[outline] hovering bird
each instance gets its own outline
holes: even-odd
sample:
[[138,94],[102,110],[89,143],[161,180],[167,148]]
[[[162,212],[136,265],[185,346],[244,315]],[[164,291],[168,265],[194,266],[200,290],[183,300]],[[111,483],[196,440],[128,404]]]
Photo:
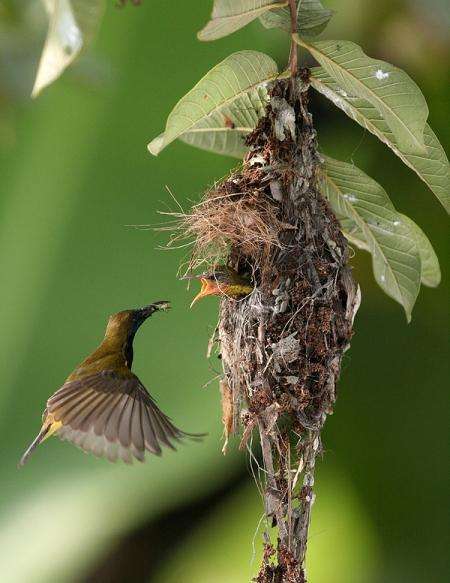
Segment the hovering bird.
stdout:
[[170,420],[158,407],[139,379],[131,370],[133,358],[133,340],[140,325],[155,312],[168,309],[171,305],[166,301],[159,301],[142,308],[123,311],[111,316],[107,325],[104,339],[98,348],[79,365],[66,380],[62,387],[49,398],[43,414],[43,424],[39,433],[21,458],[18,466],[23,466],[38,445],[52,435],[71,442],[85,451],[115,461],[119,458],[128,463],[132,463],[133,457],[144,462],[145,451],[161,456],[161,447],[166,446],[175,449],[172,442],[186,437],[199,438],[204,435],[187,433],[174,426]]
[[236,299],[244,297],[251,293],[254,287],[249,280],[243,277],[234,270],[227,266],[223,265],[214,266],[213,271],[194,276],[187,276],[186,279],[199,279],[201,283],[201,290],[194,298],[191,304],[191,307],[199,300],[208,295],[224,295]]

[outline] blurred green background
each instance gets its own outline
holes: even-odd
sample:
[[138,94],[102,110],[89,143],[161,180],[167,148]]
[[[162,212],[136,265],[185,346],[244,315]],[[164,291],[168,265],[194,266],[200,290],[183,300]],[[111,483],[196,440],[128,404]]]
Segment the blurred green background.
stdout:
[[[238,451],[235,440],[226,458],[221,455],[221,419],[217,381],[209,383],[221,366],[204,358],[207,341],[218,316],[216,299],[188,309],[192,294],[175,276],[183,251],[161,251],[167,235],[128,225],[158,225],[163,219],[156,211],[176,208],[165,184],[185,208],[209,185],[237,162],[175,143],[157,159],[147,154],[146,143],[161,131],[170,108],[212,65],[238,49],[259,49],[272,54],[282,66],[286,60],[288,42],[280,32],[264,32],[258,23],[214,44],[200,44],[194,36],[210,15],[211,1],[175,2],[144,1],[141,7],[116,10],[111,0],[94,45],[72,69],[33,102],[29,97],[46,27],[41,7],[36,1],[0,1],[0,224],[1,315],[0,420],[1,466],[0,495],[0,578],[3,583],[76,582],[245,583],[258,570],[263,507],[251,474],[248,455]],[[449,581],[448,551],[450,544],[446,507],[448,496],[448,235],[445,213],[425,186],[389,151],[316,94],[312,104],[322,149],[334,157],[354,162],[386,187],[398,209],[412,217],[428,234],[441,260],[444,281],[437,290],[422,289],[410,326],[406,324],[401,308],[381,293],[373,281],[368,257],[358,254],[353,263],[364,293],[351,351],[346,354],[335,415],[328,420],[324,438],[326,452],[318,472],[317,498],[312,521],[308,568],[311,583],[436,582]],[[45,400],[101,338],[108,314],[168,297],[174,310],[154,318],[140,332],[135,345],[135,369],[164,410],[186,430],[210,432],[203,444],[191,444],[139,466],[109,465],[54,439],[46,443],[22,472],[15,469],[18,458],[38,429]],[[326,3],[338,12],[325,34],[330,38],[346,38],[362,44],[369,55],[392,61],[407,70],[421,86],[430,106],[430,122],[444,146],[448,147],[449,59],[448,12],[445,1],[337,0]]]

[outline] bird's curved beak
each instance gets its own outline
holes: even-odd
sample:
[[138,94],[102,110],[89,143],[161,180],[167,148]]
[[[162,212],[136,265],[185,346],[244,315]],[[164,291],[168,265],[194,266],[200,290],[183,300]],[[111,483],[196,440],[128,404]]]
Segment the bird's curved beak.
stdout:
[[206,296],[220,294],[220,289],[216,281],[204,278],[200,278],[201,286],[201,290],[194,298],[190,305],[191,309],[196,302]]
[[137,310],[139,314],[139,318],[143,321],[145,320],[154,313],[159,310],[165,311],[171,308],[169,301],[158,301],[143,307]]

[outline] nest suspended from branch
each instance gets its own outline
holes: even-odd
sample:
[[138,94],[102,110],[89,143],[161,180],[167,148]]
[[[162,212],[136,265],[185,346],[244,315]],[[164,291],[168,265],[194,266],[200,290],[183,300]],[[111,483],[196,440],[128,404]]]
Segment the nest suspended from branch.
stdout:
[[195,238],[191,267],[222,259],[235,270],[252,274],[255,290],[240,302],[224,296],[221,301],[218,335],[223,366],[222,394],[227,396],[224,411],[227,434],[243,429],[243,446],[254,428],[259,429],[265,473],[265,509],[267,517],[278,527],[278,548],[274,551],[267,538],[263,562],[257,581],[263,583],[275,581],[297,583],[305,581],[304,564],[313,493],[315,460],[321,449],[320,432],[327,415],[333,411],[342,356],[349,346],[354,316],[359,304],[359,291],[347,266],[348,248],[336,219],[319,190],[320,162],[311,116],[307,110],[307,82],[295,96],[289,81],[281,80],[273,84],[267,113],[247,140],[250,149],[242,168],[213,188],[190,214],[179,216],[181,233]]

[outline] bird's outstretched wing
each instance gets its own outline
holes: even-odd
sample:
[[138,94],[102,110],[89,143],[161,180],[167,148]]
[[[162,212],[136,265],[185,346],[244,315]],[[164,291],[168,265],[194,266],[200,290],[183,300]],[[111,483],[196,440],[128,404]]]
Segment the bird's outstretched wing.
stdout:
[[133,457],[143,462],[146,451],[160,456],[162,445],[175,449],[173,443],[185,437],[197,438],[202,436],[184,432],[173,425],[169,418],[160,410],[136,375],[131,373],[124,375],[112,370],[106,370],[81,379],[67,382],[48,400],[45,415],[60,426],[54,433],[64,440],[68,440],[84,450],[115,461],[119,458],[131,464]]

